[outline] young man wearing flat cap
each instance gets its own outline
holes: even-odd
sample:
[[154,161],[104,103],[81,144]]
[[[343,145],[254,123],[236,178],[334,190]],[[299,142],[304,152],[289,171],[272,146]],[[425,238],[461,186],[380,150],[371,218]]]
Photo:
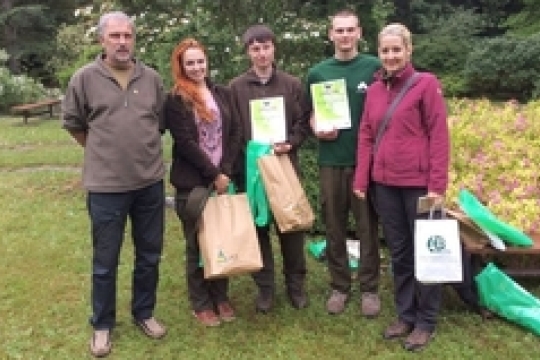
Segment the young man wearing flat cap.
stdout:
[[[245,191],[245,154],[248,141],[253,139],[250,109],[250,102],[267,99],[282,103],[284,111],[284,120],[276,118],[276,121],[284,121],[285,135],[284,141],[273,142],[273,149],[275,154],[288,154],[294,166],[298,172],[297,150],[309,133],[309,112],[306,105],[303,87],[299,79],[276,68],[274,60],[276,43],[276,37],[270,28],[260,23],[248,28],[242,36],[242,41],[251,65],[247,71],[232,80],[229,84],[234,102],[237,107],[243,129],[243,147],[236,166],[238,176],[235,182],[240,190]],[[276,228],[283,259],[283,268],[287,293],[291,304],[298,309],[306,307],[308,301],[305,289],[306,265],[304,250],[304,232],[282,233]],[[257,228],[263,262],[263,268],[252,276],[259,289],[255,304],[257,312],[266,313],[273,307],[275,294],[275,273],[269,226]]]

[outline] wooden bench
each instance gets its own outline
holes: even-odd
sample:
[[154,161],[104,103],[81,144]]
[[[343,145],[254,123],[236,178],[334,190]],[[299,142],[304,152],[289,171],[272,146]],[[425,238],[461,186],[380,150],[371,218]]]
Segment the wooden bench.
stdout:
[[519,277],[540,277],[540,234],[536,233],[527,234],[534,242],[531,247],[507,246],[505,251],[497,250],[490,245],[480,246],[472,246],[465,244],[466,251],[470,253],[472,257],[472,261],[474,265],[482,266],[490,256],[495,256],[506,259],[525,255],[528,257],[533,257],[536,259],[532,262],[535,266],[524,268],[520,266],[504,267],[502,270],[510,276]]
[[33,103],[23,104],[11,107],[11,113],[22,113],[23,117],[23,123],[26,124],[28,123],[28,118],[32,116],[48,113],[51,118],[53,117],[53,112],[54,106],[60,104],[61,100],[59,99],[48,99]]
[[540,233],[530,233],[526,234],[533,240],[533,245],[529,247],[515,246],[511,246],[507,245],[504,251],[498,250],[491,246],[490,242],[486,234],[481,230],[461,211],[448,210],[447,215],[459,221],[459,233],[464,250],[471,255],[471,261],[477,270],[481,269],[490,258],[496,257],[502,260],[520,260],[519,256],[534,257],[533,267],[524,267],[514,261],[512,266],[506,267],[502,270],[510,276],[523,277],[540,277]]

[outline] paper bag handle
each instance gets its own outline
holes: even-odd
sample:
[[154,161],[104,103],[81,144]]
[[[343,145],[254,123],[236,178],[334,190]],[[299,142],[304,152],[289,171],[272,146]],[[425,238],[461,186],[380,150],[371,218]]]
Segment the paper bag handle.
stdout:
[[447,217],[446,211],[444,207],[444,202],[439,204],[434,204],[430,207],[428,219],[433,220],[433,215],[434,211],[438,208],[441,212],[441,219],[446,219]]

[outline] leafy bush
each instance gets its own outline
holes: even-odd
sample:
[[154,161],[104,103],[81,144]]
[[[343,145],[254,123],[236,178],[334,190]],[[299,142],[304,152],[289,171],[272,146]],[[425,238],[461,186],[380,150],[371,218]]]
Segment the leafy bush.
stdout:
[[324,226],[321,219],[321,214],[319,194],[319,183],[318,150],[318,141],[314,138],[309,138],[302,146],[299,151],[299,155],[301,170],[301,178],[303,187],[315,213],[315,221],[312,229],[312,233],[324,233]]
[[95,59],[101,50],[100,46],[96,45],[90,45],[84,49],[72,63],[68,63],[64,64],[62,68],[58,69],[56,75],[59,83],[62,89],[65,89],[71,77],[77,70]]
[[521,38],[506,36],[491,39],[477,44],[468,56],[465,67],[464,72],[469,88],[474,92],[495,98],[506,98],[513,97],[523,100],[529,99],[540,92],[539,84],[540,64],[540,32],[526,38]]
[[523,107],[513,100],[501,105],[485,100],[460,100],[450,102],[453,114],[449,120],[452,139],[452,160],[450,174],[450,184],[447,199],[454,202],[460,188],[465,187],[474,192],[496,215],[518,227],[527,231],[540,231],[540,186],[536,164],[540,155],[540,124],[536,120],[540,114],[540,102],[532,102]]
[[74,72],[81,67],[94,59],[101,50],[100,46],[94,42],[88,33],[89,31],[89,25],[83,22],[73,25],[65,25],[60,28],[57,33],[54,56],[49,60],[48,65],[55,73],[59,84],[61,88],[65,88]]
[[14,75],[4,66],[8,58],[7,54],[4,50],[0,49],[0,112],[6,112],[12,105],[34,101],[44,97],[47,93],[47,92],[43,85],[31,78],[24,75]]
[[470,92],[464,75],[456,74],[449,74],[447,75],[443,75],[439,77],[443,87],[444,95],[447,97],[462,97],[468,95]]

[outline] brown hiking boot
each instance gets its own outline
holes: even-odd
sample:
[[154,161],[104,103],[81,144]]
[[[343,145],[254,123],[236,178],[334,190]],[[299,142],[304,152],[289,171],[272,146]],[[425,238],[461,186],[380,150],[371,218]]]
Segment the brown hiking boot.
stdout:
[[410,324],[408,324],[398,319],[386,328],[383,334],[383,338],[388,340],[397,338],[402,337],[407,335],[412,332],[413,326]]
[[219,304],[218,304],[217,308],[220,319],[225,322],[230,322],[234,320],[236,318],[234,310],[229,302],[223,302]]
[[215,327],[220,325],[220,320],[213,310],[209,309],[208,309],[197,312],[194,311],[193,314],[198,321],[203,325],[207,327]]
[[263,291],[259,291],[259,293],[257,297],[255,302],[256,308],[256,312],[258,312],[264,314],[268,313],[272,308],[274,303],[274,296],[273,292]]
[[349,298],[349,293],[343,293],[338,290],[333,289],[331,294],[328,300],[327,299],[326,307],[329,314],[336,315],[342,313],[345,309],[345,305]]
[[424,348],[434,336],[434,332],[429,331],[420,329],[419,328],[415,328],[412,333],[407,336],[403,343],[404,348],[409,351],[418,351]]
[[366,292],[361,294],[361,311],[364,316],[368,318],[374,318],[378,316],[380,312],[381,308],[381,303],[378,293],[374,293]]
[[303,289],[297,289],[295,290],[288,290],[288,296],[291,304],[294,308],[298,309],[302,309],[308,306],[308,297],[306,293]]

